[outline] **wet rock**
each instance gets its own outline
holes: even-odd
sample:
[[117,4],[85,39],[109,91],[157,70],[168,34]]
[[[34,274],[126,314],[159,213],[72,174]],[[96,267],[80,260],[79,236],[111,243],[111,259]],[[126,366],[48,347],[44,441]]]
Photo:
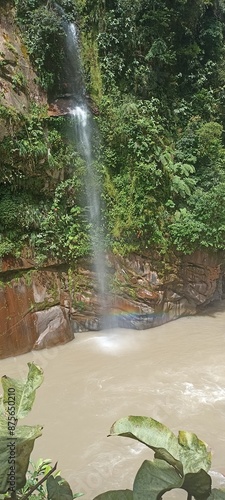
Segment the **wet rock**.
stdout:
[[[45,104],[47,100],[45,95],[37,84],[37,76],[34,71],[30,62],[28,54],[22,41],[22,37],[19,31],[18,26],[15,21],[15,11],[13,7],[13,2],[0,2],[0,65],[0,82],[1,104],[16,112],[23,114],[27,112],[31,101],[41,104]],[[8,132],[7,125],[1,119],[0,128],[0,139],[2,140]]]
[[37,333],[35,325],[35,319],[31,309],[32,295],[31,291],[26,289],[24,281],[20,279],[19,281],[11,281],[10,283],[0,287],[0,359],[10,356],[14,356],[25,353],[31,350],[37,338]]
[[48,115],[53,117],[69,115],[73,112],[72,111],[76,105],[76,101],[73,96],[68,95],[70,96],[64,96],[55,100],[49,104],[48,111]]
[[95,316],[89,318],[84,315],[76,315],[76,321],[72,316],[71,323],[72,330],[75,334],[77,332],[94,331],[98,331],[102,329],[103,325],[101,324],[101,320],[99,317]]
[[28,352],[35,348],[51,347],[57,344],[65,343],[74,338],[69,319],[69,309],[65,308],[63,303],[60,303],[60,293],[61,287],[60,272],[47,270],[41,271],[24,269],[24,276],[20,277],[22,271],[19,267],[19,277],[15,278],[15,267],[13,270],[13,277],[11,280],[9,270],[7,265],[7,271],[1,274],[0,279],[4,278],[6,282],[1,284],[0,289],[0,359],[10,356],[14,356]]
[[61,344],[68,342],[74,338],[74,335],[72,331],[68,316],[68,311],[60,306],[55,306],[46,310],[37,312],[35,315],[36,317],[36,328],[38,337],[33,347],[35,350],[40,349],[52,347]]
[[131,314],[127,315],[121,314],[122,315],[118,317],[118,326],[122,328],[132,328],[137,330],[141,330],[151,328],[154,324],[154,313],[150,314],[139,314],[141,315],[135,314]]
[[137,297],[144,300],[146,302],[152,302],[157,303],[157,302],[159,299],[159,295],[157,292],[148,290],[144,288],[142,289],[137,291]]
[[[71,115],[71,114],[78,103],[75,97],[71,94],[67,93],[53,100],[49,103],[48,110],[48,115],[53,117]],[[91,112],[92,113],[97,116],[99,113],[99,111],[97,107],[93,102],[90,97],[86,96],[86,103],[88,107]]]
[[33,348],[39,349],[64,343],[74,338],[74,332],[91,331],[115,327],[133,328],[138,330],[154,327],[186,315],[195,314],[198,310],[211,302],[222,298],[225,289],[222,264],[223,255],[198,251],[188,256],[171,255],[165,263],[159,256],[148,254],[140,256],[135,254],[125,258],[108,254],[107,258],[108,274],[110,287],[102,305],[97,292],[96,277],[89,260],[82,260],[75,270],[66,271],[60,264],[50,262],[41,270],[35,269],[35,261],[25,253],[21,259],[2,258],[0,277],[0,358],[27,352]]

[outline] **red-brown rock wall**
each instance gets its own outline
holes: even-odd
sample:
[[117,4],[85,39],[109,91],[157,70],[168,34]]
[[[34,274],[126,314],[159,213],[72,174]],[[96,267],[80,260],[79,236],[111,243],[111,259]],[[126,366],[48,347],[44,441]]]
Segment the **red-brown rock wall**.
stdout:
[[[1,273],[1,277],[7,281],[5,285],[2,283],[0,289],[0,358],[17,355],[36,349],[46,348],[65,343],[74,338],[69,319],[69,310],[65,305],[61,288],[60,272],[45,270],[44,271],[32,270],[28,268],[18,269],[18,275],[22,274],[24,275],[19,277],[7,278],[9,271],[9,260],[5,259],[2,266],[6,271]],[[12,265],[16,266],[15,260],[13,259]]]
[[132,255],[128,258],[111,255],[107,255],[107,281],[109,290],[103,307],[97,293],[97,279],[88,260],[78,263],[73,270],[49,262],[47,267],[36,269],[34,260],[25,258],[17,259],[8,257],[3,259],[0,268],[0,358],[17,355],[35,349],[40,349],[65,343],[73,339],[75,331],[98,330],[105,326],[101,319],[103,312],[107,318],[108,325],[141,329],[154,327],[185,315],[195,314],[199,308],[217,299],[222,299],[222,285],[223,269],[221,256],[199,251],[190,256],[182,256],[172,255],[163,261],[159,255]]

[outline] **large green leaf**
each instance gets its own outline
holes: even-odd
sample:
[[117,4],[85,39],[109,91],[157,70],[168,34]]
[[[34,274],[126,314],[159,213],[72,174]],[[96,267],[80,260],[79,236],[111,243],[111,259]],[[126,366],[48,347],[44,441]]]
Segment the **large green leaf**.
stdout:
[[172,465],[180,475],[198,472],[202,469],[208,471],[211,465],[211,453],[208,451],[206,443],[198,439],[196,435],[192,433],[183,431],[179,432],[178,439],[167,427],[151,418],[138,416],[129,416],[116,421],[113,425],[110,431],[110,435],[116,435],[134,438],[150,447],[155,453],[155,457],[165,461],[170,465]]
[[183,467],[180,461],[175,459],[168,451],[163,448],[158,448],[152,447],[152,448],[155,452],[155,458],[158,459],[166,461],[169,465],[172,465],[179,474],[181,476],[183,476]]
[[33,449],[35,439],[40,436],[42,428],[39,426],[29,427],[31,426],[21,426],[16,429],[14,435],[10,436],[8,432],[6,432],[5,428],[0,427],[0,493],[6,493],[10,484],[9,479],[13,482],[13,488],[20,489],[26,484],[26,473],[28,468],[30,456]]
[[210,496],[209,495],[208,500],[225,500],[225,490],[223,490],[213,489]]
[[171,466],[164,462],[160,460],[156,460],[152,461],[145,460],[136,475],[133,488],[133,496],[134,500],[157,500],[166,492],[172,489],[181,487],[183,480]]
[[201,469],[201,470],[196,473],[187,473],[184,478],[184,481],[182,487],[184,489],[197,500],[207,500],[211,492],[211,485],[212,481],[210,476],[207,473],[207,472]]
[[184,431],[179,431],[178,438],[179,446],[179,458],[182,463],[184,471],[184,474],[191,472],[197,472],[201,469],[208,471],[211,465],[211,452],[208,451],[206,443],[198,439],[196,435],[192,433]]
[[65,480],[60,476],[55,476],[57,477],[49,476],[47,480],[47,484],[48,500],[73,500],[73,494],[71,489],[67,481]]
[[27,379],[26,381],[21,381],[5,376],[2,377],[3,395],[3,401],[4,407],[7,413],[15,409],[15,416],[17,419],[25,417],[30,411],[33,405],[35,397],[36,389],[40,386],[43,381],[43,370],[39,367],[33,363],[28,363],[29,369]]
[[27,380],[24,382],[18,381],[6,376],[2,377],[3,395],[0,399],[0,493],[5,493],[10,485],[10,480],[13,484],[13,488],[18,489],[22,488],[26,482],[26,473],[28,468],[30,456],[33,449],[35,439],[41,435],[42,426],[27,426],[17,427],[17,419],[26,416],[32,407],[35,396],[35,390],[39,387],[43,380],[43,372],[38,366],[28,363],[29,369]]
[[134,438],[143,443],[155,451],[160,450],[161,454],[165,451],[172,455],[173,459],[179,460],[179,447],[177,438],[170,429],[150,417],[134,416],[127,416],[129,417],[122,418],[116,421],[112,426],[110,430],[110,435],[116,435]]
[[122,490],[108,491],[99,495],[93,499],[96,500],[133,500],[133,493],[131,490],[125,489],[127,490]]

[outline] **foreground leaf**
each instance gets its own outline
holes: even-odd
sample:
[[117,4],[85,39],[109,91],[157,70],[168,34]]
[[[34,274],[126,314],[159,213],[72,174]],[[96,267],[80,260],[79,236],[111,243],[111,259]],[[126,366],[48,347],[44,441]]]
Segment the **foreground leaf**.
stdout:
[[168,464],[173,466],[180,476],[183,476],[183,467],[182,463],[178,460],[177,460],[166,450],[162,448],[156,448],[152,447],[152,448],[155,452],[155,458],[158,459],[163,460],[168,463]]
[[130,437],[143,443],[155,451],[159,449],[168,453],[177,460],[179,460],[179,447],[177,438],[172,431],[164,425],[149,417],[135,416],[127,416],[129,417],[122,418],[116,421],[110,429],[110,436],[114,435]]
[[179,458],[183,465],[184,473],[197,472],[201,469],[208,471],[211,465],[211,452],[209,452],[207,448],[207,444],[199,439],[195,434],[189,432],[183,431],[179,431],[178,437],[178,441],[180,446],[179,451]]
[[172,467],[160,460],[156,460],[152,461],[145,460],[136,475],[133,488],[133,496],[134,500],[156,500],[161,497],[164,493],[173,489],[181,487],[183,481],[177,473]]
[[67,481],[65,480],[60,476],[56,476],[56,477],[51,476],[47,479],[46,486],[47,484],[48,500],[73,500],[73,494],[71,489]]
[[127,490],[122,490],[108,491],[99,495],[93,499],[96,500],[133,500],[133,493],[131,490],[125,489]]
[[9,481],[13,482],[13,488],[19,489],[23,488],[26,482],[26,474],[28,467],[31,453],[33,449],[35,439],[41,436],[42,427],[38,426],[22,426],[17,428],[14,435],[12,436],[5,432],[5,429],[0,428],[0,493],[6,493],[10,485]]
[[207,472],[201,469],[201,470],[196,473],[187,473],[185,476],[182,488],[185,490],[192,496],[197,500],[206,500],[208,499],[211,492],[211,485],[212,481],[210,476],[207,473]]
[[183,431],[179,431],[178,439],[172,431],[162,424],[149,417],[133,416],[129,416],[116,421],[113,425],[110,431],[110,435],[115,435],[129,437],[137,440],[145,444],[155,452],[155,458],[163,460],[174,467],[181,476],[188,473],[198,473],[201,469],[208,471],[211,465],[211,452],[208,451],[206,443],[202,441],[193,433]]
[[16,419],[22,418],[26,416],[31,410],[35,399],[36,389],[42,384],[43,380],[43,370],[39,367],[33,363],[28,363],[29,370],[26,382],[18,380],[5,376],[2,377],[3,395],[3,401],[4,407],[6,412],[10,414],[14,408]]
[[208,500],[225,500],[225,490],[213,489],[210,496],[209,495]]

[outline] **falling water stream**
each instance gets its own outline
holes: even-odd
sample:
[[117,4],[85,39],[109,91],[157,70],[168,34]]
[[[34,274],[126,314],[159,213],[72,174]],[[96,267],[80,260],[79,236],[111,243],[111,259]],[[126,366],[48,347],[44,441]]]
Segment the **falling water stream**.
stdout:
[[[192,431],[209,444],[213,452],[212,478],[215,487],[225,487],[225,479],[222,475],[225,471],[225,364],[224,360],[225,344],[225,301],[217,307],[211,307],[202,315],[184,318],[150,330],[140,331],[114,329],[95,333],[79,333],[75,340],[63,346],[34,352],[0,361],[1,373],[16,377],[23,377],[27,373],[27,361],[35,361],[44,368],[45,381],[38,391],[33,409],[26,423],[44,425],[43,436],[36,441],[33,459],[40,457],[50,457],[58,463],[63,475],[71,484],[74,491],[81,491],[85,493],[84,500],[92,500],[95,495],[108,489],[130,488],[136,471],[145,458],[152,456],[150,451],[140,444],[127,438],[107,437],[111,424],[117,419],[130,414],[151,416],[169,426],[175,433],[181,429]],[[181,491],[166,493],[165,498],[177,500],[187,498]]]
[[89,212],[90,233],[94,263],[98,286],[98,292],[101,300],[102,310],[104,315],[106,292],[105,267],[104,242],[101,219],[99,184],[100,184],[95,166],[92,144],[93,122],[90,111],[88,109],[85,98],[85,90],[82,75],[81,64],[79,54],[79,50],[78,35],[76,27],[74,23],[64,23],[64,27],[67,37],[66,50],[67,56],[66,60],[70,70],[70,80],[69,84],[76,102],[75,106],[71,110],[71,114],[74,118],[74,127],[77,146],[79,151],[85,162],[86,168],[85,185],[86,183],[86,195]]

